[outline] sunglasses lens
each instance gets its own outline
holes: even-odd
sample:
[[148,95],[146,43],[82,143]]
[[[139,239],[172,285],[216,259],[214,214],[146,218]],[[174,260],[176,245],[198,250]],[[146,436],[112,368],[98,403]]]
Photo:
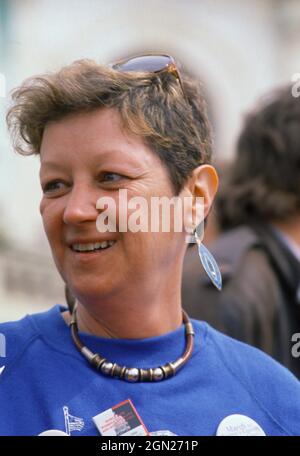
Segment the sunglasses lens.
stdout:
[[168,55],[142,55],[134,57],[113,63],[109,64],[109,67],[117,71],[124,72],[149,72],[155,73],[164,72],[163,70],[174,75],[178,81],[180,85],[183,94],[186,99],[181,79],[177,66],[177,65],[172,57]]
[[113,69],[126,72],[131,72],[131,71],[135,72],[142,71],[152,72],[156,72],[160,71],[169,65],[173,63],[171,56],[161,55],[150,55],[148,56],[138,56],[112,65]]

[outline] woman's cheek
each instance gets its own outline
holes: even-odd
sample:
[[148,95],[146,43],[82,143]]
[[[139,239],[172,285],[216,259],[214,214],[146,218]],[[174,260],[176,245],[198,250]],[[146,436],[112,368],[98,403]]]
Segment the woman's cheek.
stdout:
[[44,197],[43,196],[40,202],[39,209],[39,210],[42,217],[43,217],[43,215],[45,208],[46,202]]
[[54,237],[56,232],[58,235],[58,228],[61,219],[61,215],[56,201],[52,201],[42,200],[40,206],[40,210],[42,218],[44,228],[47,236],[50,242],[53,236]]

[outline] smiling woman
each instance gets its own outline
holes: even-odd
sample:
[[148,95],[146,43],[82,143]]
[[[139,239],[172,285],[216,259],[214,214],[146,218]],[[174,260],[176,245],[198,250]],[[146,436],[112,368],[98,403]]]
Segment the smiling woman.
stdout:
[[[1,375],[0,433],[6,435],[34,435],[64,431],[68,434],[91,435],[107,432],[117,433],[105,421],[117,410],[122,410],[134,418],[122,428],[126,435],[154,433],[170,435],[222,435],[224,419],[230,418],[229,429],[242,432],[276,435],[296,434],[300,417],[300,386],[289,373],[266,356],[254,349],[225,337],[203,322],[191,321],[181,307],[181,279],[187,232],[194,231],[208,214],[218,185],[217,174],[211,164],[211,139],[204,101],[197,83],[178,73],[175,62],[170,56],[138,56],[107,68],[89,60],[77,61],[56,73],[37,76],[25,81],[13,94],[13,103],[7,117],[16,150],[22,154],[40,154],[40,179],[43,192],[40,209],[44,227],[56,266],[66,285],[68,306],[56,306],[45,313],[26,317],[19,322],[0,325],[7,342],[6,366]],[[148,213],[153,198],[184,199],[190,196],[192,204],[183,214],[184,228],[175,231],[176,215],[171,216],[170,230],[122,230],[121,216],[129,220],[134,208],[120,197],[125,190],[129,201],[144,198]],[[105,210],[108,217],[115,208],[115,228],[104,232],[97,230],[97,219]],[[197,230],[196,239],[210,275],[214,281],[219,271],[203,247]],[[100,199],[113,202],[105,207],[97,203]],[[199,197],[203,211],[196,211]]]
[[[104,108],[87,113],[75,114],[46,126],[40,149],[41,165],[41,184],[46,186],[40,207],[44,225],[58,270],[79,302],[77,311],[79,320],[89,316],[85,309],[92,309],[102,315],[105,308],[106,325],[116,336],[129,338],[156,335],[164,332],[175,328],[181,317],[180,311],[173,316],[175,323],[168,315],[160,322],[149,316],[158,305],[152,291],[146,309],[140,306],[135,309],[135,315],[145,316],[150,324],[148,328],[134,328],[128,320],[128,308],[142,293],[149,276],[157,280],[158,264],[163,264],[165,260],[163,243],[169,242],[167,237],[156,236],[156,243],[153,242],[152,233],[109,232],[105,233],[97,233],[96,222],[99,212],[96,207],[97,200],[101,197],[110,196],[118,207],[119,189],[127,190],[129,198],[142,195],[148,200],[153,195],[173,196],[173,190],[165,167],[160,165],[160,160],[141,140],[122,131],[118,112],[113,109]],[[114,241],[113,248],[93,251],[92,255],[86,252],[88,244],[105,241]],[[105,330],[101,323],[88,320],[84,324],[98,324],[93,332],[104,336]],[[52,162],[61,163],[60,172],[47,168],[47,162],[51,157]],[[110,173],[116,175],[117,179],[105,180],[104,175]],[[178,239],[177,244],[172,243],[178,251],[182,240]],[[91,296],[91,304],[85,304],[87,294]],[[55,186],[47,189],[48,182],[56,182]],[[157,263],[151,262],[152,254],[156,255]],[[136,281],[135,287],[129,289],[127,285]],[[116,310],[119,316],[114,323]]]

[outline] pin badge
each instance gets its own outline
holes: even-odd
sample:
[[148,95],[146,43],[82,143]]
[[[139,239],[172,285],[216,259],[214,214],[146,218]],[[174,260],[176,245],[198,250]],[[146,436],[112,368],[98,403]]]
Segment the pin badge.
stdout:
[[232,414],[223,419],[219,425],[217,429],[216,435],[219,436],[267,436],[263,430],[259,425],[259,424],[249,417],[244,415],[238,414]]
[[68,434],[62,431],[53,429],[51,430],[47,430],[39,434],[38,436],[69,436]]
[[102,436],[142,436],[149,435],[149,433],[130,399],[128,399],[99,414],[93,418],[94,423]]

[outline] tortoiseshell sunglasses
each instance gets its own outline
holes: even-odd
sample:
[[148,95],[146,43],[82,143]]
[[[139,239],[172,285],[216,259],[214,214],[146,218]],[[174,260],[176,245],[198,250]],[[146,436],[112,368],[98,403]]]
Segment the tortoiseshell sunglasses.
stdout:
[[172,56],[163,54],[145,54],[141,55],[136,55],[129,58],[123,59],[113,63],[109,64],[109,67],[117,71],[126,72],[138,72],[140,71],[151,72],[159,74],[168,73],[173,75],[178,81],[181,87],[181,89],[186,100],[187,100],[184,90],[180,74],[178,68],[174,59]]

